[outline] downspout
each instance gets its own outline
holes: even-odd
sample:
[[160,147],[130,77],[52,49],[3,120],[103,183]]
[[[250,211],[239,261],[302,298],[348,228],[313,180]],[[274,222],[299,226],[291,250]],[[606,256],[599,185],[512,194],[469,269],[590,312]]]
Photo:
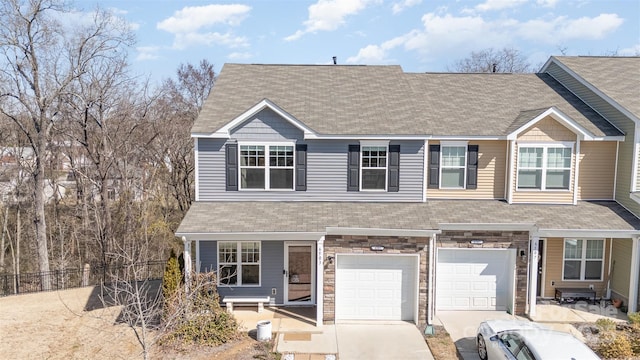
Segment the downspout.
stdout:
[[512,205],[513,181],[513,177],[515,157],[515,140],[511,140],[509,144],[508,155],[509,163],[507,167],[507,185],[506,183],[507,189],[507,202]]
[[531,247],[529,259],[529,294],[529,317],[533,319],[536,315],[536,305],[537,301],[536,297],[537,293],[537,279],[538,271],[537,267],[539,255],[539,239],[540,239],[538,235],[533,235],[531,238]]
[[631,267],[630,286],[629,290],[628,311],[630,313],[638,311],[638,299],[640,268],[640,242],[638,236],[634,236],[633,239],[631,259]]
[[575,165],[575,171],[573,194],[573,205],[577,205],[578,192],[579,178],[579,174],[581,146],[581,140],[578,136],[577,140],[575,154],[576,152],[575,158],[576,156]]
[[427,325],[433,325],[434,309],[434,298],[433,289],[435,285],[434,274],[435,251],[436,251],[435,243],[435,239],[436,235],[432,234],[429,241],[429,253],[428,284],[428,288],[427,297],[428,295],[427,304]]
[[316,283],[316,327],[322,327],[323,323],[323,314],[324,296],[323,289],[324,285],[323,281],[324,269],[324,244],[325,236],[322,236],[317,242],[317,259],[316,274],[317,278]]
[[191,246],[191,241],[184,236],[183,235],[182,239],[184,246],[184,253],[183,251],[184,259],[185,283],[185,292],[188,297],[190,292],[191,275],[192,269]]

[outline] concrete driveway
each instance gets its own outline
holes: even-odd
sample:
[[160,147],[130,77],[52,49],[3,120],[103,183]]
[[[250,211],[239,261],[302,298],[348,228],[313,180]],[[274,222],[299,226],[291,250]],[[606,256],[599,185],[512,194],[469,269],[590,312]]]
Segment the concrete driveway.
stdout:
[[380,359],[380,360],[397,359],[411,360],[416,359],[433,359],[431,354],[422,334],[415,324],[403,322],[369,322],[367,323],[341,323],[336,325],[336,332],[338,351],[338,359],[343,360]]
[[422,334],[415,324],[397,321],[398,322],[354,322],[325,325],[320,330],[316,328],[303,332],[299,329],[295,331],[280,328],[277,341],[277,351],[283,354],[284,360],[334,359],[345,360],[359,360],[363,359],[376,360],[402,359],[407,360],[433,360],[433,357],[426,343]]
[[475,338],[479,324],[483,321],[491,319],[518,319],[522,320],[524,318],[516,317],[503,311],[438,311],[435,317],[435,323],[441,323],[449,334],[454,342],[459,353],[464,360],[476,360],[480,359],[477,353]]

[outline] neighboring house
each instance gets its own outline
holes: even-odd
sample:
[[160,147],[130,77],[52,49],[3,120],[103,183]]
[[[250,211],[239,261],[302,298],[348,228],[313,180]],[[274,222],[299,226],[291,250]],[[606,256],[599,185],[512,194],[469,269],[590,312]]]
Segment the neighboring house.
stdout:
[[[638,308],[639,250],[640,222],[621,186],[630,182],[620,174],[637,173],[638,147],[634,130],[620,125],[582,96],[549,68],[571,58],[552,58],[540,74],[474,74],[404,73],[399,66],[225,65],[192,130],[196,162],[196,199],[176,233],[184,240],[186,260],[195,257],[196,271],[217,271],[221,296],[269,296],[275,305],[316,305],[318,325],[344,320],[406,320],[421,324],[430,323],[435,313],[442,310],[504,310],[517,314],[535,315],[537,298],[553,298],[556,287],[594,288],[598,298],[623,297],[631,312]],[[621,81],[633,81],[629,91],[640,88],[640,58],[632,58],[634,73]]]

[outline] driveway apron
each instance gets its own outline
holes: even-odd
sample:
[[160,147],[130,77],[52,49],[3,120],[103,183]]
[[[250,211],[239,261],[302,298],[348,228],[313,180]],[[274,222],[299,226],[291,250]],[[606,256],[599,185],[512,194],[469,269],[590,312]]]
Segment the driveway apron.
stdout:
[[518,319],[522,320],[522,318],[514,316],[503,311],[438,311],[435,318],[436,322],[440,322],[444,326],[445,330],[449,333],[456,346],[458,352],[464,360],[476,360],[480,359],[478,355],[475,340],[479,324],[483,321],[493,319]]
[[409,360],[416,359],[433,359],[431,354],[422,334],[415,324],[403,322],[361,322],[353,323],[336,323],[336,333],[339,357],[340,360],[357,360],[366,359],[373,360],[378,359],[382,360],[397,359]]

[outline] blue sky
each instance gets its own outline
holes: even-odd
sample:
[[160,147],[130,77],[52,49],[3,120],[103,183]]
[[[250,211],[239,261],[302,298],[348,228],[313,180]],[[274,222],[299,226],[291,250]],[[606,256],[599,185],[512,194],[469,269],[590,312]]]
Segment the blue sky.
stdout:
[[534,65],[540,65],[551,55],[602,55],[614,52],[620,55],[640,55],[640,0],[476,0],[443,1],[437,0],[382,0],[252,1],[122,0],[99,1],[79,0],[75,5],[78,9],[90,11],[96,5],[113,10],[128,22],[137,35],[137,44],[131,51],[130,59],[135,73],[148,75],[155,82],[174,75],[180,63],[196,63],[205,58],[219,71],[225,63],[329,64],[336,55],[339,64],[400,64],[406,72],[446,71],[455,61],[481,49],[511,47],[518,49]]

